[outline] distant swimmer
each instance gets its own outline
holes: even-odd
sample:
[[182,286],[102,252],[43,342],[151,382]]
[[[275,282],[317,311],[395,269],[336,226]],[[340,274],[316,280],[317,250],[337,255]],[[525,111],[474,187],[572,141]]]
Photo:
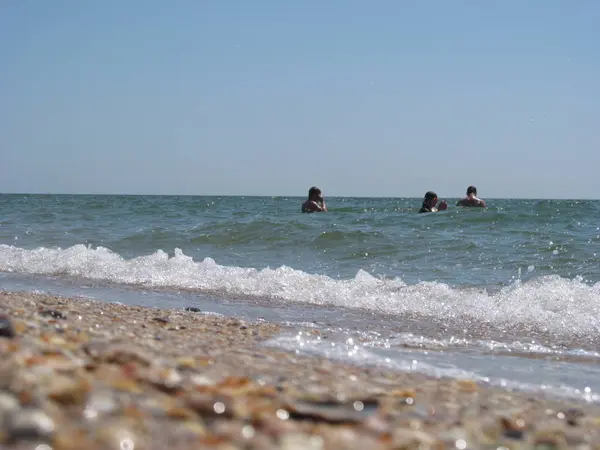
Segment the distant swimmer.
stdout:
[[327,208],[323,197],[320,189],[316,187],[310,187],[308,194],[308,200],[305,201],[302,206],[302,213],[323,212],[327,212]]
[[477,190],[475,186],[468,186],[466,193],[466,197],[457,202],[457,206],[470,207],[481,207],[486,208],[486,203],[482,200],[477,197]]
[[420,208],[419,213],[437,212],[439,211],[446,210],[448,205],[446,201],[444,200],[440,202],[439,207],[437,207],[438,197],[436,193],[432,191],[428,191],[425,195],[421,209]]

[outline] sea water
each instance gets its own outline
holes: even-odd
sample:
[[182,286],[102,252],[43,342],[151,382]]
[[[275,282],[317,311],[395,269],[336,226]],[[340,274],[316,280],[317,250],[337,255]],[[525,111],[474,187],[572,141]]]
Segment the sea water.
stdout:
[[[304,354],[314,354],[357,364],[379,365],[402,371],[418,371],[437,376],[465,377],[504,387],[549,392],[598,402],[600,391],[600,202],[577,200],[527,200],[487,199],[488,210],[453,208],[434,214],[416,214],[421,200],[410,198],[328,198],[328,214],[301,214],[302,197],[261,197],[27,195],[0,195],[0,289],[34,291],[167,308],[197,307],[208,312],[255,319],[262,318],[288,325],[287,331],[264,344]],[[321,330],[321,338],[299,331],[309,327]]]

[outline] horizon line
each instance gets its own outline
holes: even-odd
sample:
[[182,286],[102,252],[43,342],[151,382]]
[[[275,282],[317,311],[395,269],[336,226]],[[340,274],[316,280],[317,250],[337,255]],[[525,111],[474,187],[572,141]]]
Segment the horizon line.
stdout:
[[[242,194],[167,194],[148,193],[144,194],[108,193],[61,193],[39,192],[0,192],[0,195],[24,195],[47,196],[122,196],[120,197],[135,196],[140,197],[144,196],[153,197],[240,197],[263,198],[276,198],[280,197],[297,198],[306,198],[306,195],[286,195]],[[534,198],[528,197],[496,197],[490,196],[483,199],[496,200],[562,200],[585,201],[596,201],[600,198],[574,198],[564,197],[560,198],[544,197],[538,197]],[[337,198],[376,199],[421,199],[423,196],[387,196],[383,195],[367,196],[328,195],[327,198]],[[448,199],[462,198],[462,196],[457,197],[447,196]]]

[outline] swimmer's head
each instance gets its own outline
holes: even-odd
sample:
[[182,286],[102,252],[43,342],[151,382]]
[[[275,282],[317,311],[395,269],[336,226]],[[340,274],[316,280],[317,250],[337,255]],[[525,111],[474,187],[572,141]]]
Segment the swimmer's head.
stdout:
[[308,194],[308,199],[311,200],[320,200],[322,196],[321,191],[318,187],[313,186],[313,187],[310,188]]
[[469,186],[467,189],[466,194],[467,196],[472,195],[477,196],[477,190],[475,186]]
[[436,203],[438,198],[436,193],[432,191],[427,191],[424,197],[423,204],[424,207],[435,206]]

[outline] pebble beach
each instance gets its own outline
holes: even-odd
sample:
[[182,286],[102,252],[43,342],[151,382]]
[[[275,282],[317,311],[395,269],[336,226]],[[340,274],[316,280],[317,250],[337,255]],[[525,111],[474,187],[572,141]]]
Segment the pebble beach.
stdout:
[[[262,321],[251,323],[232,318],[206,314],[194,308],[174,310],[129,306],[80,298],[70,299],[38,294],[5,292],[0,294],[0,449],[68,450],[73,449],[316,449],[527,449],[600,448],[600,408],[596,405],[492,388],[466,380],[437,378],[370,367],[359,367],[264,347],[265,340],[282,332],[282,326]],[[319,333],[308,328],[305,333]]]

